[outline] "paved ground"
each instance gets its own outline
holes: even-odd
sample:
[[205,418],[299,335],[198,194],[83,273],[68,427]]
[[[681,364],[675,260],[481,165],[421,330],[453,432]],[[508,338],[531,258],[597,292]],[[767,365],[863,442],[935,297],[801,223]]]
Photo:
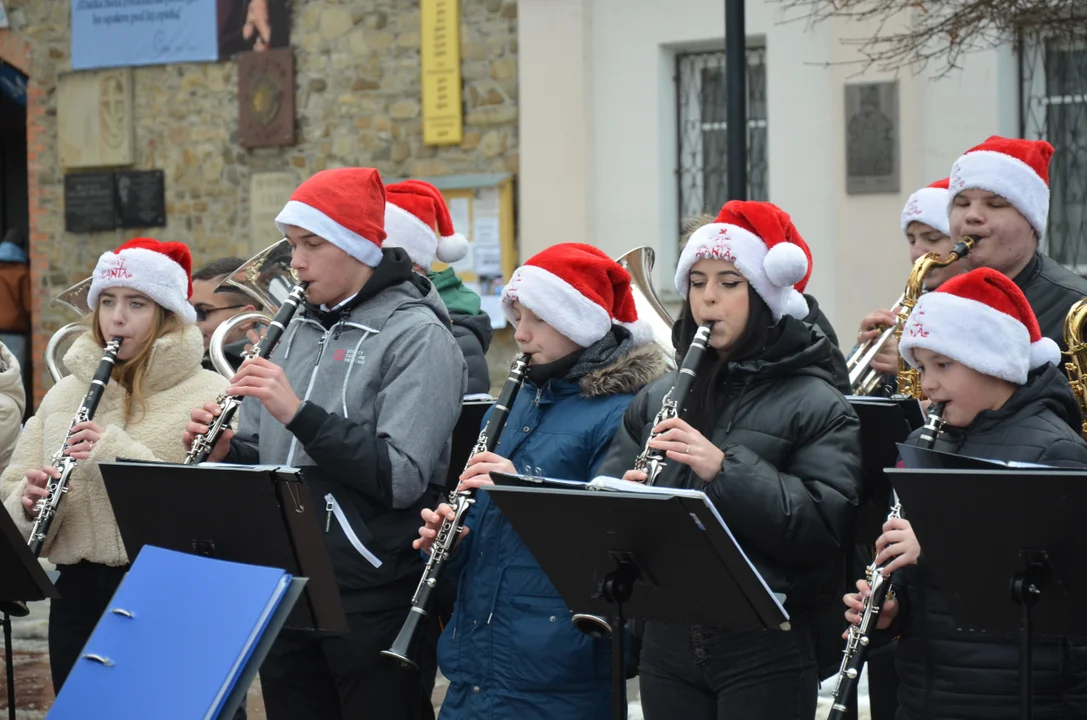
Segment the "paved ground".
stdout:
[[[33,603],[29,617],[13,620],[17,720],[43,720],[54,698],[49,673],[46,636],[48,608],[47,603]],[[248,710],[250,720],[266,720],[258,679],[249,690]],[[630,701],[629,720],[643,720],[639,698],[637,680],[628,682],[628,697]],[[7,720],[6,675],[0,671],[0,720]],[[820,703],[816,718],[824,719],[829,711],[829,687],[825,687],[820,694]],[[444,678],[439,676],[434,695],[435,710],[439,708],[444,697],[447,684]],[[862,700],[860,720],[869,720],[867,703]],[[862,680],[861,694],[864,699],[867,695],[867,682]]]

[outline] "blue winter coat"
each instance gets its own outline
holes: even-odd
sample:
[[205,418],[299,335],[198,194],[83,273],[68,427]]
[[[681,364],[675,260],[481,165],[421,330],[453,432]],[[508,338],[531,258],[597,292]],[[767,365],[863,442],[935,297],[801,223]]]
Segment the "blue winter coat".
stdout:
[[[438,662],[450,685],[440,713],[440,720],[554,720],[596,720],[610,713],[610,642],[591,639],[572,626],[571,613],[532,555],[484,490],[479,493],[465,523],[472,530],[461,543],[448,570],[461,573],[454,613],[438,644]],[[659,351],[652,347],[629,351],[626,344],[614,350],[605,365],[577,380],[578,367],[564,380],[550,380],[540,388],[526,381],[515,401],[495,452],[510,459],[520,472],[566,479],[591,481],[620,424],[626,408],[639,388],[664,371]]]

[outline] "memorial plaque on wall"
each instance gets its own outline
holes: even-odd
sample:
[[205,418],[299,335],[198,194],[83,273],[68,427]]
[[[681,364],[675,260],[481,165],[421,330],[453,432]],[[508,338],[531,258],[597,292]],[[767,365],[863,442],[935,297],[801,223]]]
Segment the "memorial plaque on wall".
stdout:
[[165,227],[166,223],[164,171],[160,170],[150,171],[120,171],[116,173],[116,225],[121,228],[134,228]]
[[245,148],[276,147],[293,145],[295,141],[294,124],[294,72],[292,51],[289,47],[259,52],[242,53],[238,57],[239,142]]
[[847,194],[896,193],[900,191],[898,83],[894,81],[880,83],[845,85],[847,175]]
[[116,218],[113,172],[89,172],[65,175],[64,181],[65,231],[72,233],[80,233],[115,230]]

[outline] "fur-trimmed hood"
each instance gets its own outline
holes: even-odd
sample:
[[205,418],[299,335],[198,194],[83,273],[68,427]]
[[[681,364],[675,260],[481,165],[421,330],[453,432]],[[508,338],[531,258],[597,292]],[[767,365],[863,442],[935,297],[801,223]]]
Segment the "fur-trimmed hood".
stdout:
[[585,374],[579,381],[580,394],[584,397],[590,398],[624,394],[635,394],[645,385],[668,372],[666,359],[660,347],[654,342],[644,346],[635,347],[628,352],[622,354],[609,365]]

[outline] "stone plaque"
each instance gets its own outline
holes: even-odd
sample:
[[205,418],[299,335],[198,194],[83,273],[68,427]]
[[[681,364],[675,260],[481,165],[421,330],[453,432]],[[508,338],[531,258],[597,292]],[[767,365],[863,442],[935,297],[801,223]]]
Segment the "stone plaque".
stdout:
[[134,228],[165,227],[166,223],[164,171],[160,170],[150,171],[129,171],[116,173],[116,188],[117,226],[121,228]]
[[293,56],[290,47],[260,52],[242,53],[238,57],[239,143],[244,147],[251,148],[289,146],[295,143],[294,122],[294,79]]
[[61,167],[70,168],[129,165],[134,162],[133,86],[131,69],[123,68],[104,71],[71,73],[61,76],[58,87],[57,119]]
[[847,194],[896,193],[900,191],[898,81],[880,83],[845,85],[847,132],[846,142],[847,162]]
[[283,238],[275,224],[274,219],[282,211],[298,184],[298,180],[292,172],[260,172],[250,174],[249,202],[250,206],[250,254],[255,254]]
[[72,233],[81,233],[114,230],[116,219],[113,172],[89,172],[65,175],[64,181],[65,231]]

